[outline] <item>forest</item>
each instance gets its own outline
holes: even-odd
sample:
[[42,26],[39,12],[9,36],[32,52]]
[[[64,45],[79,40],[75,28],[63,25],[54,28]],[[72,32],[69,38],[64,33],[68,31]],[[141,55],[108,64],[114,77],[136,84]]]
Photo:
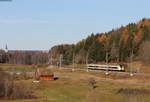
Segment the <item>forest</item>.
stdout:
[[31,65],[35,64],[36,65],[44,64],[48,64],[48,52],[40,51],[34,51],[30,50],[32,51],[28,50],[30,51],[20,50],[9,50],[7,53],[5,50],[1,49],[0,52],[0,63],[16,64]]
[[50,52],[34,51],[8,51],[6,54],[4,50],[0,50],[0,63],[21,64],[29,64],[27,65],[36,64],[48,64],[59,65],[60,63],[60,58],[62,62],[62,64],[66,65],[74,63],[79,64],[95,63],[106,62],[106,61],[114,63],[127,62],[131,60],[139,60],[144,62],[145,63],[150,63],[150,53],[149,55],[150,49],[150,19],[144,18],[143,19],[136,23],[129,23],[129,24],[125,26],[121,26],[121,27],[116,29],[112,29],[111,31],[104,33],[98,33],[94,34],[94,33],[91,34],[86,38],[80,41],[75,44],[65,44],[57,45],[53,47],[48,51]]
[[136,23],[129,23],[129,24],[125,26],[121,26],[121,27],[116,29],[112,29],[111,31],[104,33],[97,33],[95,34],[93,33],[85,39],[84,39],[80,41],[75,44],[67,44],[57,45],[51,48],[51,50],[49,52],[51,56],[51,61],[53,64],[57,64],[60,58],[60,56],[62,56],[63,64],[70,64],[74,62],[78,64],[93,63],[106,62],[106,58],[108,61],[109,62],[126,62],[130,60],[131,58],[134,60],[139,60],[144,62],[149,63],[150,55],[149,56],[150,48],[150,42],[149,44],[150,38],[150,19],[144,18],[143,19]]

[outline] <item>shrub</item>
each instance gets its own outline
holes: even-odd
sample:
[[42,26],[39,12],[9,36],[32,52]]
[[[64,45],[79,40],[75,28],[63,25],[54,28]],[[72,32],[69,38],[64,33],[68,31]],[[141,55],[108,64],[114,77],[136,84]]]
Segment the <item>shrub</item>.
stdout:
[[150,91],[145,89],[138,89],[134,88],[136,89],[126,88],[122,88],[120,89],[119,89],[117,93],[119,93],[123,95],[124,97],[124,101],[127,102],[144,102],[143,97],[145,95],[146,95],[150,94]]
[[36,97],[33,95],[33,87],[31,85],[21,82],[19,83],[15,83],[14,88],[13,86],[13,91],[10,98],[13,99],[31,99]]
[[23,82],[25,83],[21,82],[15,82],[13,76],[14,78],[13,74],[7,73],[9,72],[0,71],[0,98],[11,99],[28,99],[35,98],[35,96],[33,94],[33,87],[27,83]]

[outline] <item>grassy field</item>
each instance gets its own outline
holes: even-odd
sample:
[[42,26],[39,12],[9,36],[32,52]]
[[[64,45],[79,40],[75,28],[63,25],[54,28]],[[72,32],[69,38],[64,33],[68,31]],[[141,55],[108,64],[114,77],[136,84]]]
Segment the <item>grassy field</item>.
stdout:
[[[137,86],[133,86],[120,84],[116,84],[101,82],[96,83],[96,86],[98,86],[94,89],[91,88],[88,81],[77,80],[69,79],[59,79],[55,81],[44,82],[36,83],[32,83],[32,81],[26,81],[34,86],[34,93],[37,97],[37,99],[21,100],[0,100],[0,102],[125,102],[124,95],[123,95],[117,92],[121,88],[130,88],[145,89],[150,90],[150,87]],[[149,97],[150,95],[142,95],[142,100],[143,98],[144,102],[150,102],[150,98]],[[136,97],[136,96],[137,95],[133,96]],[[133,101],[136,102],[138,101]]]
[[0,64],[0,69],[9,71],[13,70],[22,71],[33,71],[38,68],[45,68],[48,66],[44,65],[24,65],[10,64]]
[[[33,90],[34,94],[37,98],[36,99],[10,100],[5,100],[1,99],[0,102],[150,102],[150,94],[145,92],[145,94],[141,93],[137,93],[131,92],[127,90],[127,93],[119,93],[120,88],[121,89],[128,89],[132,91],[132,89],[145,90],[150,91],[150,86],[128,84],[128,83],[133,82],[137,83],[138,82],[146,83],[150,83],[150,77],[148,76],[133,76],[132,78],[129,76],[120,74],[112,73],[108,76],[105,76],[104,72],[88,72],[88,73],[84,71],[75,72],[60,70],[55,70],[54,73],[58,73],[60,74],[76,76],[81,77],[91,77],[96,79],[105,80],[111,80],[115,82],[113,83],[107,82],[96,82],[96,88],[92,90],[92,87],[90,83],[90,80],[68,79],[60,78],[58,80],[52,81],[43,81],[39,83],[32,83],[33,79],[27,80],[20,80],[22,81],[32,86],[33,86]],[[2,65],[1,63],[0,67],[6,70],[11,70],[11,68],[15,68],[18,70],[34,70],[35,67],[31,66],[21,65],[6,65],[8,64]],[[124,82],[127,84],[115,83],[118,81]],[[38,67],[41,68],[45,68],[43,67]]]

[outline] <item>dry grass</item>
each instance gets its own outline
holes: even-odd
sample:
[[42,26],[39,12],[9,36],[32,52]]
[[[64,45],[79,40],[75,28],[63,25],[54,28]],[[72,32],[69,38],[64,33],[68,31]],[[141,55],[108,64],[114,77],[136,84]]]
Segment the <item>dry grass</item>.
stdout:
[[[70,70],[56,70],[56,69],[52,71],[57,74],[61,74],[71,76],[86,78],[92,78],[100,80],[109,80],[113,81],[113,83],[105,82],[96,82],[96,86],[98,86],[92,91],[91,92],[91,87],[88,80],[87,81],[83,80],[75,79],[65,79],[61,78],[55,81],[51,81],[45,82],[45,81],[38,83],[32,83],[32,80],[26,80],[22,81],[33,86],[34,88],[34,94],[38,97],[37,99],[19,100],[9,100],[9,102],[54,102],[124,102],[124,96],[122,93],[118,93],[117,95],[118,90],[123,89],[129,89],[133,90],[135,89],[146,90],[150,90],[149,86],[135,85],[128,84],[129,83],[150,83],[150,75],[135,75],[132,77],[130,77],[130,75],[125,73],[121,73],[111,72],[110,74],[106,76],[104,71],[100,71],[96,72],[94,71],[90,72],[82,71],[77,71],[73,72]],[[145,102],[150,102],[150,100],[149,95],[146,94],[142,96],[142,98],[144,101]],[[7,66],[12,67],[12,66],[17,67],[14,65],[1,65],[5,67],[9,67]],[[26,67],[28,66],[22,66],[22,68],[24,67],[33,69],[32,68],[32,66]],[[8,102],[7,100],[0,100],[0,102]],[[119,82],[128,83],[126,84],[116,83]],[[18,82],[21,82],[19,79]]]
[[[123,102],[124,98],[124,94],[123,96],[122,93],[116,93],[121,89],[129,89],[133,90],[136,89],[140,89],[149,90],[150,88],[148,87],[141,86],[137,86],[113,83],[101,82],[94,83],[97,87],[95,89],[91,90],[91,85],[89,85],[89,81],[88,80],[86,81],[75,79],[59,79],[55,81],[45,81],[38,83],[32,83],[32,80],[25,80],[23,81],[24,83],[32,85],[34,88],[34,94],[38,97],[37,99],[19,100],[9,100],[9,102],[101,102]],[[150,96],[146,94],[143,96],[143,100],[145,100],[145,102],[149,102],[150,100],[150,99],[146,98]],[[8,102],[7,100],[0,100],[0,102]],[[18,81],[18,83],[20,82],[22,81]]]
[[76,77],[83,78],[90,78],[92,77],[98,80],[111,80],[117,82],[132,83],[136,83],[134,84],[139,83],[145,84],[143,83],[147,84],[150,84],[150,75],[148,74],[134,74],[131,78],[130,73],[118,72],[109,72],[109,75],[106,75],[104,71],[92,71],[88,72],[84,71],[77,71],[73,72],[70,70],[54,70],[54,73],[60,75],[58,74],[63,75]]

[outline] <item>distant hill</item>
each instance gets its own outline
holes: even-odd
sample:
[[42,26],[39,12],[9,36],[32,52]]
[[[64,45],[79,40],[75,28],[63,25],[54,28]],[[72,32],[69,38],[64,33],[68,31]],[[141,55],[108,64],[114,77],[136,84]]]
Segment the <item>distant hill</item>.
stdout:
[[106,33],[102,33],[92,34],[85,39],[82,40],[75,44],[70,45],[66,44],[59,45],[55,46],[51,49],[51,53],[53,53],[53,56],[56,60],[62,53],[63,57],[63,63],[66,64],[72,63],[73,57],[73,55],[76,62],[77,63],[85,63],[87,58],[89,62],[98,62],[105,61],[106,55],[107,53],[108,57],[108,60],[111,61],[115,62],[118,61],[127,61],[131,55],[132,54],[136,60],[137,57],[138,59],[140,48],[143,42],[148,41],[150,41],[150,19],[147,19],[145,18],[143,19],[137,23],[130,23],[126,26],[123,26],[118,29],[114,29]]

